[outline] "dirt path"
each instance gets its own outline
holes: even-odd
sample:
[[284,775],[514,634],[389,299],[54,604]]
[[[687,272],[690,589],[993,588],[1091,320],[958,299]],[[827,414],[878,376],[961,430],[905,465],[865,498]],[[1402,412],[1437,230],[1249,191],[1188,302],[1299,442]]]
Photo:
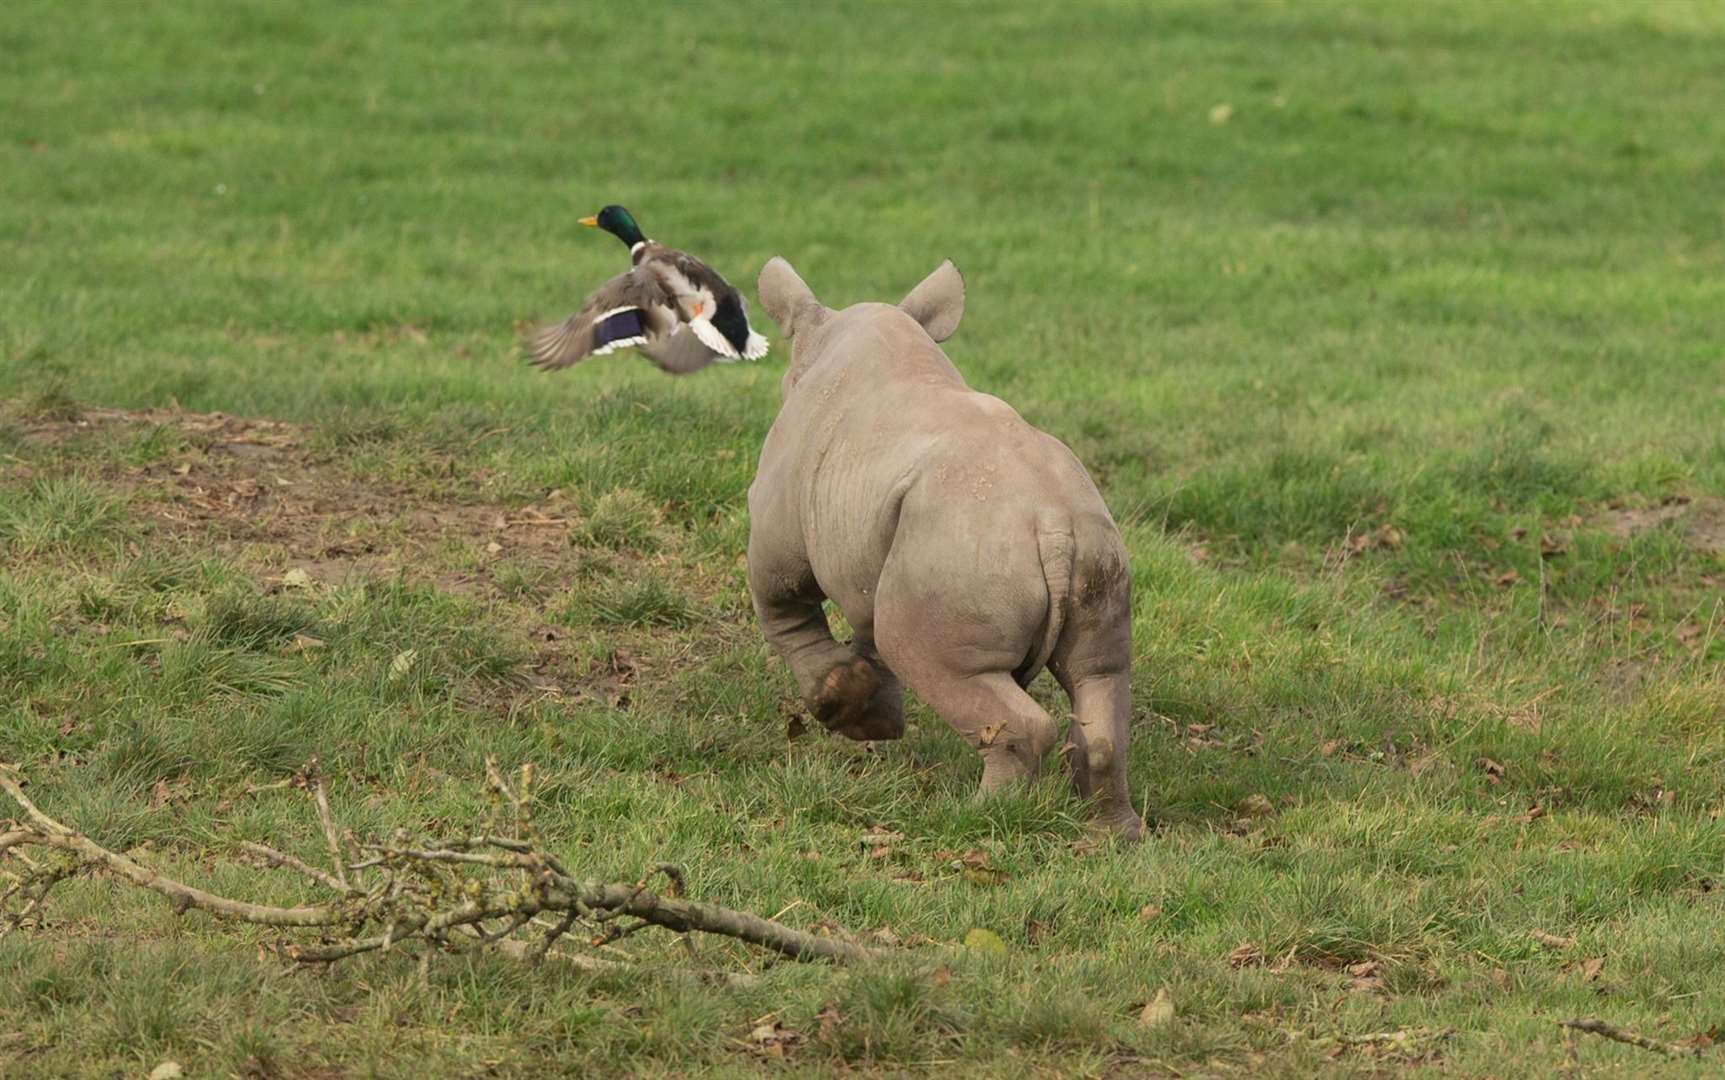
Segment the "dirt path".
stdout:
[[[298,570],[318,582],[335,583],[350,574],[392,574],[405,570],[452,589],[471,589],[486,574],[447,568],[448,554],[468,547],[484,556],[550,569],[568,557],[569,508],[558,498],[525,507],[439,496],[386,479],[360,476],[328,453],[314,450],[308,430],[286,422],[164,410],[135,411],[105,409],[85,411],[78,419],[38,421],[23,427],[25,442],[39,447],[64,446],[96,436],[141,435],[148,430],[166,430],[179,447],[139,466],[104,454],[97,477],[128,497],[131,515],[170,537],[195,537],[227,552],[243,550],[279,575]],[[34,467],[24,464],[6,469],[15,479],[34,476]]]

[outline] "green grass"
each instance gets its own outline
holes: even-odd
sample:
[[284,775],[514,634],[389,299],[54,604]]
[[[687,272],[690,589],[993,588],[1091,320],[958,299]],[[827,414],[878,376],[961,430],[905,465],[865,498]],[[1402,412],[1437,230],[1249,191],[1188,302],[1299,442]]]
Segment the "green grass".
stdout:
[[[630,881],[658,859],[684,864],[694,894],[812,927],[824,920],[917,942],[864,969],[776,964],[729,944],[629,938],[639,971],[594,973],[446,957],[378,956],[313,976],[259,956],[262,938],[91,881],[61,891],[47,924],[0,940],[0,1074],[139,1075],[170,1058],[198,1076],[661,1074],[774,1069],[742,1045],[763,1015],[799,1034],[785,1058],[800,1073],[1362,1073],[1419,1065],[1463,1075],[1547,1075],[1565,1061],[1554,1019],[1591,1013],[1671,1041],[1725,1025],[1725,406],[1724,119],[1715,93],[1725,14],[1701,0],[1453,0],[1421,5],[1234,3],[783,6],[93,4],[16,0],[0,16],[0,265],[0,760],[22,764],[47,809],[202,885],[259,899],[299,900],[299,885],[230,858],[247,837],[318,857],[304,794],[264,786],[322,758],[338,813],[361,832],[432,831],[483,813],[482,761],[535,762],[547,780],[540,824],[573,866]],[[747,489],[786,355],[673,380],[628,357],[541,376],[516,359],[516,322],[566,312],[624,253],[573,220],[615,200],[746,287],[768,256],[786,254],[828,303],[897,298],[945,256],[967,275],[969,314],[948,350],[968,378],[1073,445],[1127,532],[1136,582],[1134,792],[1156,831],[1135,851],[1082,845],[1082,812],[1058,780],[976,806],[977,760],[920,705],[904,742],[872,748],[784,732],[791,680],[762,643],[742,588]],[[102,410],[178,408],[297,423],[298,472],[184,419],[117,420]],[[1652,1058],[1596,1039],[1578,1048],[1589,1072],[1632,1075]],[[1404,1028],[1452,1032],[1387,1052],[1331,1039]],[[1164,986],[1175,1021],[1146,1030],[1136,1014]],[[1004,955],[952,948],[974,927],[1000,934]],[[723,991],[688,973],[713,967],[757,976]],[[876,859],[859,838],[881,828],[904,834]],[[1001,874],[964,874],[959,856],[975,849]],[[561,525],[493,527],[530,510]],[[226,501],[228,467],[255,483]]]

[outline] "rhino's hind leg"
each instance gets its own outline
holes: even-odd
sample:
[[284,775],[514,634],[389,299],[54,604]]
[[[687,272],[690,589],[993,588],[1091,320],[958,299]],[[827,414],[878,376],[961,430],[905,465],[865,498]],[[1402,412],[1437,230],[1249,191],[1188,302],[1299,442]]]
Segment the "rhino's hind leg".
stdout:
[[1055,672],[1072,701],[1073,719],[1068,732],[1067,760],[1075,790],[1081,798],[1092,801],[1096,827],[1132,840],[1141,837],[1144,823],[1131,806],[1127,782],[1127,743],[1131,701],[1129,679],[1125,672],[1070,681],[1059,671]]
[[1043,758],[1056,740],[1056,726],[1046,712],[1019,686],[1011,674],[1003,671],[970,676],[925,672],[908,678],[916,694],[982,754],[984,768],[978,796],[984,796],[1014,782],[1034,780]]
[[1049,667],[1072,702],[1073,718],[1068,730],[1066,760],[1077,795],[1091,803],[1096,828],[1130,839],[1141,837],[1144,823],[1130,804],[1127,776],[1127,761],[1131,703],[1130,671],[1131,654],[1129,606],[1123,593],[1111,602],[1101,602],[1072,623],[1052,656]]

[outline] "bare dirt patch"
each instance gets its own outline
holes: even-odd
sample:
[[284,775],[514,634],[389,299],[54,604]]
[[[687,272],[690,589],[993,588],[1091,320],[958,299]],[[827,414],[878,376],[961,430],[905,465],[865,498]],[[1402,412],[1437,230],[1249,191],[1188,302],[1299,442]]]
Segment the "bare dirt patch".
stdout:
[[[404,571],[458,591],[485,584],[484,563],[504,560],[550,568],[569,557],[567,509],[553,504],[518,506],[427,497],[425,492],[379,478],[357,476],[310,446],[310,434],[301,426],[277,421],[163,410],[88,410],[76,419],[41,421],[24,428],[25,441],[54,446],[107,429],[166,428],[182,436],[184,446],[144,465],[107,465],[101,477],[130,496],[130,511],[168,536],[203,539],[226,551],[244,547],[253,558],[261,557],[276,578],[297,571],[319,583],[336,583],[351,574],[391,574]],[[430,557],[470,550],[482,569],[447,569],[448,558]]]
[[1640,507],[1613,507],[1602,514],[1598,522],[1605,530],[1618,537],[1628,539],[1669,523],[1675,523],[1680,527],[1685,541],[1698,550],[1712,554],[1725,553],[1725,499],[1706,497],[1695,499],[1685,496],[1674,496],[1657,505]]
[[[329,451],[314,447],[310,431],[297,424],[181,411],[90,409],[70,418],[37,418],[23,427],[24,444],[50,450],[35,460],[0,461],[0,477],[17,480],[77,469],[127,497],[130,516],[153,527],[154,542],[179,542],[222,553],[254,568],[266,587],[286,589],[402,575],[452,592],[483,595],[492,600],[521,600],[503,580],[529,571],[550,590],[579,578],[582,554],[569,543],[573,510],[558,496],[525,506],[462,499],[355,472]],[[596,663],[581,662],[566,631],[546,623],[538,602],[504,604],[537,654],[525,675],[526,691],[587,697],[626,708],[638,661],[621,651]],[[167,428],[173,449],[143,464],[130,464],[139,455],[103,453],[93,459],[72,446],[89,437],[139,435],[156,428]]]

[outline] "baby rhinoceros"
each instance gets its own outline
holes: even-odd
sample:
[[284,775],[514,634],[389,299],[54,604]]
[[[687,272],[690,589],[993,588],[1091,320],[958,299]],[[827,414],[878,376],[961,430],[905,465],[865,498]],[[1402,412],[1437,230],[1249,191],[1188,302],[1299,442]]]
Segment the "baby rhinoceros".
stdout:
[[[1090,477],[1065,444],[1031,426],[1002,400],[970,389],[938,344],[954,333],[963,312],[963,280],[950,261],[942,264],[898,305],[864,302],[836,312],[822,305],[785,259],[773,258],[760,273],[758,294],[794,349],[781,385],[782,405],[764,446],[750,492],[749,586],[766,638],[792,669],[807,707],[828,729],[857,740],[898,738],[904,730],[901,680],[978,750],[984,761],[980,795],[1033,776],[1058,737],[1054,722],[1023,689],[1046,665],[1072,701],[1074,717],[1065,754],[1075,786],[1105,830],[1136,839],[1144,827],[1129,801],[1126,770],[1130,697],[1130,576],[1123,541]],[[834,641],[821,604],[830,597],[856,632],[848,645]]]

